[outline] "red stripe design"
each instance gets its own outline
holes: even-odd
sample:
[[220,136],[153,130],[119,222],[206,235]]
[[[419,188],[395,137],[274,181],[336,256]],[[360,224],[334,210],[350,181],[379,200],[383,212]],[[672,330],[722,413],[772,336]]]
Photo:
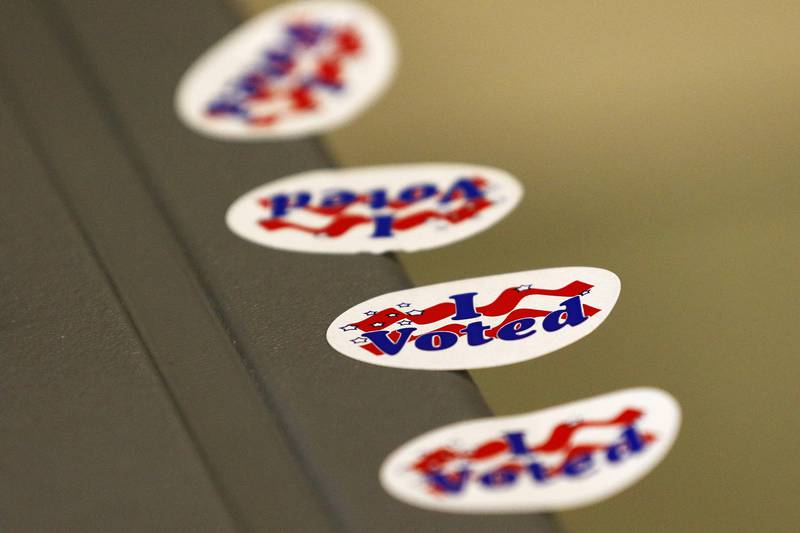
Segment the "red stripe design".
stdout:
[[[486,316],[500,316],[510,313],[525,297],[534,295],[553,296],[568,298],[577,296],[591,289],[593,285],[577,280],[559,289],[548,289],[532,288],[519,291],[514,287],[503,290],[497,298],[488,305],[475,307],[478,312]],[[351,324],[363,331],[372,331],[381,330],[401,320],[406,319],[417,325],[425,325],[437,322],[456,314],[455,304],[450,300],[424,309],[421,314],[411,315],[393,308],[384,309],[365,319]],[[547,315],[549,311],[530,310],[531,312],[536,311]],[[373,326],[378,322],[381,326]]]
[[[580,429],[591,427],[627,427],[632,425],[645,414],[638,408],[625,408],[616,417],[606,420],[586,420],[574,423],[562,423],[554,428],[548,438],[539,444],[529,448],[531,452],[542,454],[563,453],[564,458],[559,465],[548,470],[549,475],[559,474],[570,460],[583,455],[606,449],[609,445],[593,443],[574,445],[572,439]],[[509,452],[509,444],[503,439],[493,439],[470,451],[461,451],[448,447],[442,447],[426,454],[411,467],[425,476],[438,473],[448,464],[459,459],[474,461],[485,460]],[[504,467],[516,471],[523,470],[523,466],[512,462]],[[654,441],[656,436],[644,432],[641,436],[646,443]]]
[[[373,217],[360,215],[345,215],[339,214],[327,225],[317,228],[287,221],[280,218],[263,219],[258,222],[261,227],[269,231],[274,231],[288,228],[315,235],[326,235],[330,237],[337,237],[346,233],[355,227],[373,222]],[[432,210],[426,210],[404,217],[396,218],[392,224],[392,229],[396,231],[405,231],[410,230],[432,219],[440,219],[456,225],[474,216],[493,204],[484,198],[479,198],[460,207],[444,213]]]

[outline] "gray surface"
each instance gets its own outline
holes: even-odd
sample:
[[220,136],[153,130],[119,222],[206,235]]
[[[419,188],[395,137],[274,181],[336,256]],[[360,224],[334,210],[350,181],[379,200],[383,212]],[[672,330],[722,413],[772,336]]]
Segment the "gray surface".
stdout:
[[36,531],[220,531],[232,529],[232,522],[161,379],[101,268],[93,257],[75,223],[49,185],[46,174],[12,118],[5,98],[0,97],[0,324],[0,530],[7,532]]
[[[49,168],[50,176],[88,235],[100,265],[107,270],[120,299],[167,386],[167,393],[174,397],[207,472],[229,512],[241,527],[269,526],[294,527],[313,524],[315,530],[324,530],[327,519],[315,494],[308,486],[275,418],[263,408],[239,357],[190,273],[191,268],[170,231],[141,184],[131,162],[108,128],[98,107],[67,60],[64,47],[49,33],[31,4],[2,5],[0,17],[7,25],[3,29],[3,62],[14,87],[8,96],[18,99],[19,114]],[[87,339],[86,349],[110,357],[109,365],[125,362],[126,353],[104,353]],[[65,293],[47,293],[56,306]],[[29,355],[47,354],[31,345]],[[127,481],[107,479],[122,489]],[[35,205],[12,199],[32,211]],[[95,376],[97,386],[103,386],[103,375]],[[22,283],[8,283],[16,291]],[[105,398],[98,396],[95,401],[101,405]],[[13,229],[25,233],[24,225]],[[252,453],[253,448],[270,452]],[[8,390],[20,390],[11,383]],[[108,382],[107,389],[119,384]],[[111,332],[105,340],[114,341]]]
[[[343,309],[374,295],[408,286],[403,272],[391,257],[303,255],[264,249],[234,237],[223,224],[224,211],[239,194],[274,178],[330,163],[315,141],[268,144],[232,144],[205,139],[183,128],[172,111],[172,93],[179,77],[195,57],[234,26],[236,21],[223,5],[207,0],[169,2],[93,2],[81,1],[0,4],[0,50],[13,106],[62,198],[77,217],[89,242],[61,245],[81,249],[92,269],[106,271],[118,314],[128,319],[126,335],[144,345],[138,360],[152,362],[151,379],[159,378],[152,393],[125,380],[124,365],[133,363],[129,354],[115,346],[121,334],[109,329],[74,345],[119,373],[121,384],[95,372],[85,376],[97,390],[71,382],[62,384],[66,401],[52,395],[43,384],[30,386],[42,399],[20,407],[18,415],[3,414],[0,423],[22,433],[38,426],[27,414],[50,402],[59,407],[78,401],[101,405],[117,396],[156,419],[128,424],[123,407],[91,426],[63,425],[56,413],[40,443],[18,445],[16,464],[33,464],[41,453],[60,459],[64,452],[57,439],[91,438],[120,423],[160,453],[178,455],[165,466],[147,455],[126,456],[113,440],[98,448],[112,460],[127,464],[141,476],[168,477],[182,466],[198,478],[174,491],[147,480],[122,480],[73,469],[66,456],[59,475],[66,487],[85,485],[88,495],[65,495],[56,507],[46,495],[10,505],[20,530],[35,530],[38,523],[59,523],[80,501],[99,508],[80,530],[150,530],[159,528],[136,522],[151,520],[167,530],[198,530],[195,520],[211,530],[325,531],[328,527],[350,531],[549,531],[553,524],[546,518],[458,516],[418,510],[389,498],[378,485],[377,470],[386,454],[407,439],[445,423],[489,414],[473,383],[464,374],[393,370],[362,364],[336,354],[324,340],[326,325]],[[92,316],[106,307],[86,299],[79,314],[71,306],[70,282],[47,292],[48,301],[82,328],[101,327]],[[20,355],[33,374],[49,372],[47,339],[34,334]],[[28,269],[4,277],[2,290],[16,300],[43,289],[40,283],[26,284]],[[4,492],[17,483],[46,487],[50,478],[22,468],[0,483]],[[31,197],[15,191],[5,200],[25,215],[39,214]],[[20,391],[29,385],[3,363],[4,390]],[[125,500],[126,491],[141,491],[155,501],[135,505]],[[106,487],[118,498],[101,507],[93,495]],[[49,251],[35,246],[30,264],[46,264]],[[16,219],[4,226],[27,238],[28,225]],[[150,403],[161,397],[165,407],[144,409],[136,400],[144,394]],[[156,424],[164,416],[179,425],[173,435]],[[3,171],[3,181],[20,179],[14,166]],[[49,282],[53,272],[45,269],[39,275]],[[180,443],[195,445],[179,455]]]

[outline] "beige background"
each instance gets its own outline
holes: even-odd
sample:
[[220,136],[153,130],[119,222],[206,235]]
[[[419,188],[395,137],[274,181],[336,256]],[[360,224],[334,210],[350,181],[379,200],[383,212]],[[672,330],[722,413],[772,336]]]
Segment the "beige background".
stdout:
[[[600,329],[577,344],[535,361],[473,373],[496,414],[524,412],[630,386],[653,385],[671,392],[683,405],[685,422],[675,448],[661,466],[633,488],[601,504],[559,515],[565,530],[574,532],[661,531],[797,531],[800,527],[800,385],[800,363],[796,346],[800,213],[800,4],[796,2],[695,2],[433,1],[375,0],[397,31],[403,56],[399,75],[389,93],[359,120],[327,137],[328,145],[343,166],[420,161],[458,161],[494,165],[512,172],[524,182],[527,194],[519,208],[501,224],[475,238],[435,251],[400,256],[417,285],[550,266],[589,265],[613,269],[623,280],[623,294],[616,308]],[[276,2],[240,0],[251,13]]]

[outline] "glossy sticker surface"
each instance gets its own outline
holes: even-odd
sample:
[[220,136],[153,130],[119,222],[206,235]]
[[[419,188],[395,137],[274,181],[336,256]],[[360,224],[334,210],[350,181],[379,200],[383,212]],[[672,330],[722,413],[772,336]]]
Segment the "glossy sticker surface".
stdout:
[[651,471],[668,453],[678,433],[681,417],[679,404],[667,392],[651,388],[632,388],[526,414],[466,421],[439,428],[414,439],[390,454],[381,468],[380,479],[383,486],[391,495],[409,504],[433,510],[464,513],[498,513],[558,511],[592,504],[621,492]]
[[301,1],[282,5],[262,13],[229,34],[198,59],[185,74],[176,91],[176,111],[191,128],[209,136],[235,140],[256,140],[294,138],[326,131],[344,124],[372,103],[388,86],[396,67],[396,50],[392,33],[382,16],[369,6],[357,2],[333,1]]
[[392,367],[432,370],[470,369],[506,365],[532,359],[557,350],[589,334],[603,322],[614,307],[620,292],[620,279],[610,271],[589,267],[563,267],[482,277],[415,288],[382,295],[359,304],[346,311],[333,321],[327,332],[327,338],[332,347],[344,355],[367,363]]
[[473,165],[428,163],[345,169],[329,169],[306,172],[269,183],[242,196],[229,208],[226,222],[233,232],[246,239],[264,246],[301,252],[343,254],[363,252],[416,251],[439,247],[467,238],[492,226],[512,210],[522,196],[522,189],[516,179],[497,169]]

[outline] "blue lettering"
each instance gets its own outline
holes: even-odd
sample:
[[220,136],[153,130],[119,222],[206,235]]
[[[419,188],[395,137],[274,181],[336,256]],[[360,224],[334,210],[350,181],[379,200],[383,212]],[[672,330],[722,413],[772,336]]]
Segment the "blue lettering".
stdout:
[[407,342],[412,332],[416,331],[417,328],[411,328],[409,327],[396,330],[400,335],[399,339],[396,342],[391,340],[388,335],[387,331],[381,331],[365,332],[361,335],[367,338],[379,349],[384,353],[391,356],[397,355]]
[[592,455],[587,453],[588,454],[583,454],[575,458],[570,459],[564,467],[564,472],[567,476],[576,477],[586,473],[593,465],[593,460]]
[[524,331],[533,327],[535,320],[531,318],[522,318],[508,323],[499,329],[496,336],[502,340],[510,341],[522,339],[530,336],[534,334],[536,330]]
[[380,215],[374,217],[375,227],[374,233],[372,234],[372,238],[392,237],[393,233],[392,230],[392,226],[394,219],[394,215]]
[[542,483],[547,481],[549,478],[547,469],[539,463],[534,462],[528,465],[528,469],[533,477],[535,481]]
[[509,446],[511,453],[518,455],[526,455],[530,452],[528,448],[524,441],[524,432],[513,432],[511,433],[506,433],[505,438]]
[[483,332],[491,328],[484,325],[482,322],[478,321],[469,324],[460,331],[466,334],[468,344],[472,346],[478,346],[492,341],[494,339],[485,337]]
[[461,192],[465,200],[472,200],[483,197],[483,192],[469,179],[465,178],[461,178],[445,193],[440,201],[443,204],[448,203],[454,199]]
[[456,309],[456,313],[452,318],[452,320],[467,320],[480,317],[482,315],[475,310],[474,301],[474,296],[478,294],[477,292],[459,294],[448,296],[454,301]]
[[423,185],[417,185],[411,186],[403,190],[399,195],[400,200],[407,203],[412,203],[435,195],[438,191],[435,185],[425,184]]
[[609,462],[617,462],[624,458],[624,456],[641,452],[645,446],[645,442],[642,438],[636,431],[634,427],[630,426],[624,430],[621,436],[622,442],[609,446],[607,450],[607,458]]
[[441,473],[430,474],[427,479],[434,489],[438,489],[444,492],[453,493],[459,493],[464,487],[464,485],[470,473],[470,469],[464,469],[459,472],[445,475]]
[[326,207],[337,207],[350,205],[358,199],[358,196],[354,193],[346,190],[342,190],[328,195],[323,199],[321,206]]
[[518,472],[516,469],[506,466],[504,466],[481,476],[479,480],[484,486],[491,487],[502,486],[511,484],[515,482],[518,476]]
[[[542,324],[545,330],[549,332],[556,331],[560,329],[566,325],[575,326],[585,321],[587,318],[583,313],[583,306],[578,295],[561,303],[562,309],[558,309],[552,312],[545,317]],[[566,315],[563,319],[561,315]]]
[[454,333],[447,331],[433,331],[420,336],[415,342],[415,346],[419,349],[429,351],[443,350],[451,347],[458,341],[458,336]]
[[372,190],[370,202],[370,207],[374,209],[381,209],[387,206],[388,202],[386,190],[382,189],[373,191]]
[[270,198],[270,204],[272,208],[272,214],[273,218],[285,216],[288,212],[290,207],[295,208],[306,207],[309,203],[311,198],[311,194],[306,192],[300,192],[295,195],[294,202],[289,195],[283,194],[276,195]]

